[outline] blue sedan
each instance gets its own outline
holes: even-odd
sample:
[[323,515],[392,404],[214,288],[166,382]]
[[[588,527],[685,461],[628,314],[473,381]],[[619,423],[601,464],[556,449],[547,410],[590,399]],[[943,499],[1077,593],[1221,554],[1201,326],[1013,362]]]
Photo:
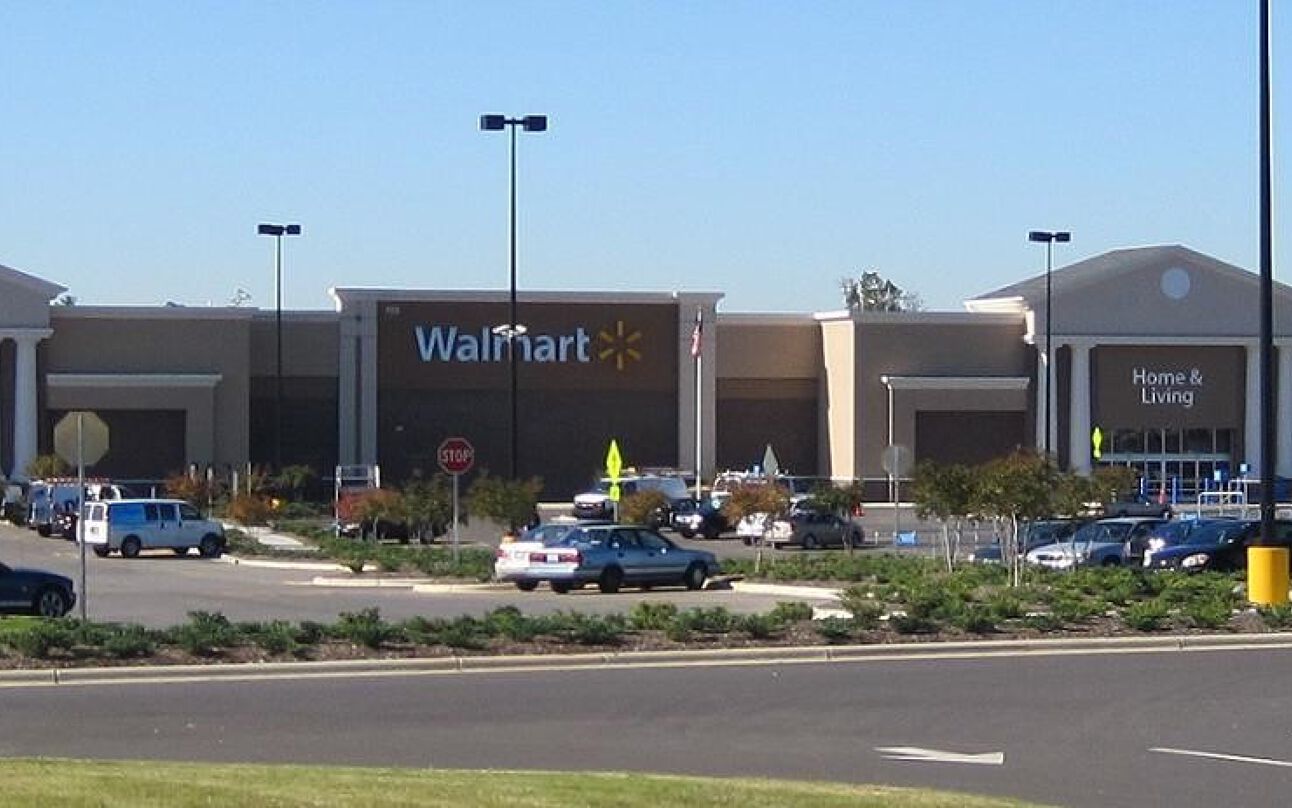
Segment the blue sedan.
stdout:
[[721,570],[713,553],[679,547],[649,528],[623,525],[578,526],[556,541],[530,551],[524,564],[498,570],[501,579],[515,582],[521,589],[532,589],[538,582],[547,581],[554,592],[565,593],[576,587],[595,582],[603,593],[615,593],[624,585],[647,586],[677,584],[695,590],[701,589],[708,578]]

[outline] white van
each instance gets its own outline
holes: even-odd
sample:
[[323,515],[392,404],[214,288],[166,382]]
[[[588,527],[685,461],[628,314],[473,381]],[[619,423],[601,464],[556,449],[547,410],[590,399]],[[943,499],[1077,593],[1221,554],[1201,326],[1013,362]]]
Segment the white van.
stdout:
[[226,541],[222,525],[204,518],[196,508],[183,500],[147,499],[128,499],[87,504],[83,535],[85,543],[97,556],[106,557],[111,551],[119,551],[124,558],[135,558],[143,549],[168,548],[181,555],[186,554],[190,548],[197,548],[202,557],[217,558],[224,552]]
[[82,495],[85,502],[100,500],[119,500],[126,496],[125,490],[120,486],[101,480],[85,479],[82,494],[78,495],[77,478],[51,478],[32,482],[28,492],[28,504],[27,527],[37,531],[43,538],[53,534],[53,522],[56,515],[62,512],[74,512],[78,497]]

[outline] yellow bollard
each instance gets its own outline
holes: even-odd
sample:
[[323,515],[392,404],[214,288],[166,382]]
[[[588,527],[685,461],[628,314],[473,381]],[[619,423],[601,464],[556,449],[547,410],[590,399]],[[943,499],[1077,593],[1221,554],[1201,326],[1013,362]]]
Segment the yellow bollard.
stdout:
[[1289,548],[1274,546],[1252,546],[1247,549],[1248,561],[1248,599],[1251,603],[1259,605],[1279,605],[1289,603]]

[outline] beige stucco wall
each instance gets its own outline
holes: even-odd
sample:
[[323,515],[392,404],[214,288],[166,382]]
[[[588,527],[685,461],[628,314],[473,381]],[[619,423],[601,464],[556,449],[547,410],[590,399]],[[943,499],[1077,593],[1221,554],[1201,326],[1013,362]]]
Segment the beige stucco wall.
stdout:
[[[199,451],[207,442],[202,436],[210,433],[211,456],[188,456],[187,463],[242,464],[248,458],[249,373],[251,312],[234,309],[91,307],[51,308],[53,335],[42,347],[42,373],[47,374],[118,374],[143,375],[200,374],[221,376],[211,393],[212,403],[205,417],[199,391],[176,391],[162,385],[152,390],[136,388],[129,392],[100,388],[83,388],[74,393],[56,393],[46,398],[50,407],[158,408],[185,409],[188,417],[186,451]],[[334,353],[335,340],[327,346]]]

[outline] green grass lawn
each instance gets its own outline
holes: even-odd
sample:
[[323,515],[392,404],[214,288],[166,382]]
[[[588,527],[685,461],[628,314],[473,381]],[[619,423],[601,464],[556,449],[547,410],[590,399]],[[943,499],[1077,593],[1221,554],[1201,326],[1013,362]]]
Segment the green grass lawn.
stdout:
[[572,808],[576,806],[739,806],[743,808],[825,808],[844,805],[853,808],[999,808],[1029,805],[1021,802],[923,790],[766,780],[718,779],[630,774],[603,774],[445,771],[332,767],[194,764],[17,759],[0,761],[1,805],[115,806],[184,808],[190,806],[437,806],[469,808],[473,806]]

